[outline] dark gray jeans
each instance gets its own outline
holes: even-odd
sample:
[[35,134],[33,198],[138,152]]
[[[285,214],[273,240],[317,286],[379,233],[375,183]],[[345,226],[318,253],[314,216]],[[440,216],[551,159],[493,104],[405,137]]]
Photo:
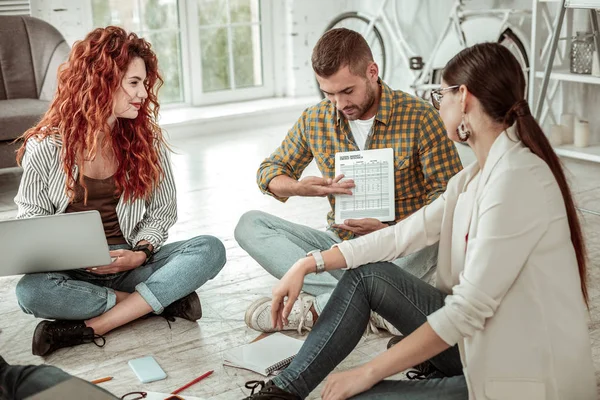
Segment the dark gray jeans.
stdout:
[[[19,400],[24,399],[44,391],[57,385],[74,377],[58,368],[47,365],[34,366],[34,365],[23,366],[17,365],[10,365],[0,356],[0,400]],[[112,398],[116,398],[97,386],[90,383],[85,383],[89,388],[89,393],[98,392],[103,392]],[[86,393],[79,393],[78,398],[86,399]]]
[[[367,326],[371,309],[390,322],[400,331],[408,335],[426,322],[427,316],[443,306],[445,294],[437,289],[391,263],[384,262],[366,265],[356,269],[346,271],[333,292],[329,301],[293,362],[279,375],[272,380],[276,386],[304,398],[320,384],[327,376],[357,345]],[[369,390],[355,397],[357,399],[395,399],[430,400],[441,399],[464,400],[468,399],[468,392],[462,369],[458,348],[454,346],[429,360],[447,377],[417,381],[402,381],[384,380]]]

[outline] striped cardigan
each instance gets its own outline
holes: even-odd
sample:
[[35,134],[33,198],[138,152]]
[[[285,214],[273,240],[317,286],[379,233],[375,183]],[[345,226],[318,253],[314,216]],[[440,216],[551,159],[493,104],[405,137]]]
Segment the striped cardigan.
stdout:
[[[62,167],[60,155],[63,140],[56,136],[50,136],[40,141],[33,138],[28,140],[22,164],[24,170],[17,195],[14,200],[18,208],[17,218],[24,218],[64,213],[69,203],[69,199],[66,193],[66,175]],[[168,236],[168,229],[177,221],[176,190],[168,153],[165,149],[161,149],[161,165],[164,172],[164,178],[158,185],[148,200],[141,199],[125,202],[122,196],[116,208],[120,228],[128,244],[132,246],[143,240],[150,242],[156,250],[165,242]],[[77,169],[75,169],[75,179],[77,179]]]

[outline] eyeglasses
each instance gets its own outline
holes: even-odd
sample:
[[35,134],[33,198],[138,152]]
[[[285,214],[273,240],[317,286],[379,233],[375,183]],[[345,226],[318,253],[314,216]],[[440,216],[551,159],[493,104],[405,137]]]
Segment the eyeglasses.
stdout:
[[443,97],[443,92],[447,90],[451,90],[455,89],[459,87],[459,85],[455,85],[444,88],[435,89],[431,91],[431,97],[433,106],[438,110],[440,109],[440,104]]
[[147,393],[145,392],[131,392],[124,395],[119,399],[124,400],[137,400],[144,399],[147,397]]

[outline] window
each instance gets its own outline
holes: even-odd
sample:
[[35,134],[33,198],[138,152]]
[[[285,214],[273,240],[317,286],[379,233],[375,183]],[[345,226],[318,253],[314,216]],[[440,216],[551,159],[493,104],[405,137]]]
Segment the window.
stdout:
[[262,86],[262,73],[259,6],[258,0],[200,0],[198,7],[199,34],[201,53],[202,81],[204,92],[258,86]]
[[175,103],[184,101],[182,64],[181,55],[181,36],[179,20],[178,0],[138,0],[134,1],[112,0],[92,0],[93,27],[102,27],[108,25],[116,25],[133,32],[146,39],[152,44],[153,49],[157,55],[162,76],[165,82],[159,93],[161,103]]
[[165,83],[159,94],[162,104],[186,102],[197,105],[273,96],[273,79],[265,80],[265,76],[272,76],[268,27],[263,23],[266,10],[261,0],[136,0],[132,1],[114,0],[92,0],[93,26],[118,25],[143,37],[151,42],[159,60],[159,64]]

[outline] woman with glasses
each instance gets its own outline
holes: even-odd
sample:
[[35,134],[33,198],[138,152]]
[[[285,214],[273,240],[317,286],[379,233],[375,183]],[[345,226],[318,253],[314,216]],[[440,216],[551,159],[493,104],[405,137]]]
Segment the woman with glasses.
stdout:
[[[487,42],[463,50],[450,61],[443,72],[442,87],[431,96],[452,140],[469,144],[477,161],[451,179],[444,195],[396,225],[353,240],[343,242],[322,253],[326,270],[347,269],[298,355],[283,372],[268,383],[257,382],[249,399],[302,400],[327,377],[322,399],[502,399],[521,400],[596,399],[596,385],[586,318],[587,291],[585,246],[575,207],[560,162],[524,100],[525,80],[519,63],[504,46]],[[339,373],[329,374],[357,345],[367,325],[372,309],[408,336],[387,351],[359,367]],[[315,272],[316,261],[310,256],[299,260],[273,289],[272,320],[281,327],[300,291],[305,275]],[[436,289],[388,263],[440,240]],[[403,381],[385,379],[427,360],[434,367],[427,379]],[[447,350],[458,344],[460,358]]]

